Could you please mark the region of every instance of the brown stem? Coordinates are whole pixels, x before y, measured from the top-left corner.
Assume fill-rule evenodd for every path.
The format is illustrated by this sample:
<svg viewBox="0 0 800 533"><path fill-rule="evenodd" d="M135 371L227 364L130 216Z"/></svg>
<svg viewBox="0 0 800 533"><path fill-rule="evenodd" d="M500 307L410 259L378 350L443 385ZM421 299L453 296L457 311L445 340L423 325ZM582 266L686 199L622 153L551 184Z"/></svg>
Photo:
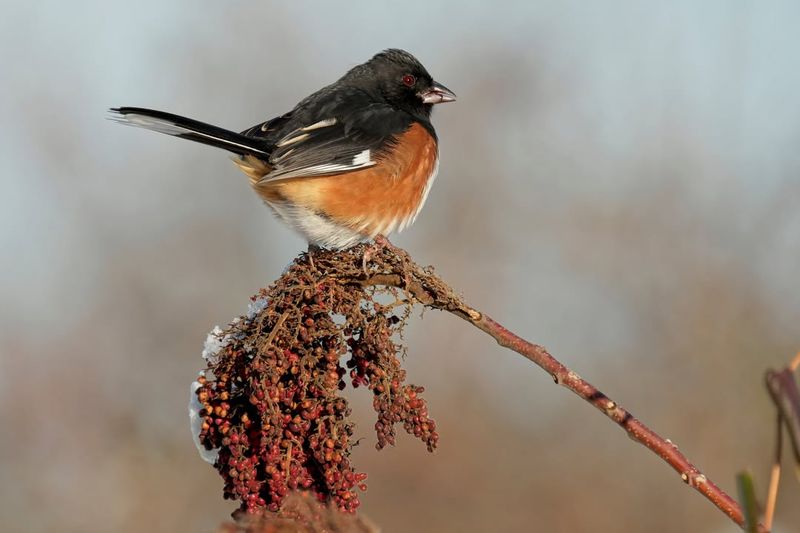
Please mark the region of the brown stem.
<svg viewBox="0 0 800 533"><path fill-rule="evenodd" d="M778 371L768 370L766 374L766 381L767 389L781 416L788 434L796 464L800 465L800 390L797 385L791 365Z"/></svg>
<svg viewBox="0 0 800 533"><path fill-rule="evenodd" d="M783 418L779 410L777 417L776 444L773 465L771 469L770 479L767 498L764 515L764 524L767 530L771 531L776 505L779 486L781 470L782 440Z"/></svg>
<svg viewBox="0 0 800 533"><path fill-rule="evenodd" d="M767 529L771 531L777 499L781 474L781 466L783 425L786 424L796 462L800 463L800 409L800 399L794 375L800 365L800 351L785 368L779 371L768 370L766 374L766 383L768 391L777 409L777 430L773 464L772 466L764 515L764 524Z"/></svg>
<svg viewBox="0 0 800 533"><path fill-rule="evenodd" d="M797 370L798 366L800 366L800 352L798 352L789 365L788 365L791 371L793 372Z"/></svg>
<svg viewBox="0 0 800 533"><path fill-rule="evenodd" d="M552 356L545 348L521 338L487 315L469 306L456 294L454 290L429 269L424 269L414 263L405 251L395 247L387 242L366 279L362 269L338 278L339 282L358 284L362 286L391 286L404 289L418 302L429 307L449 312L463 319L495 339L497 343L522 355L550 374L557 383L573 392L599 410L626 431L632 439L647 447L679 473L683 481L703 495L714 505L740 526L744 527L744 514L739 504L706 476L680 452L674 443L661 437L617 403ZM766 528L759 523L758 531L766 533Z"/></svg>

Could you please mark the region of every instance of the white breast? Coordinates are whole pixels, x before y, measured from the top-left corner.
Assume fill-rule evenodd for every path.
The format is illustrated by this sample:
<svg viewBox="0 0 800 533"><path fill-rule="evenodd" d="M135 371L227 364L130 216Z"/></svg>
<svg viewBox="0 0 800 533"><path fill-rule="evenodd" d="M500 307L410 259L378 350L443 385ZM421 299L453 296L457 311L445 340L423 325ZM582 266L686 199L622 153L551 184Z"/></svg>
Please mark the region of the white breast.
<svg viewBox="0 0 800 533"><path fill-rule="evenodd" d="M346 226L338 224L329 218L305 207L286 203L277 203L267 203L284 221L304 236L308 242L323 248L334 249L345 249L353 246L368 239L370 237Z"/></svg>

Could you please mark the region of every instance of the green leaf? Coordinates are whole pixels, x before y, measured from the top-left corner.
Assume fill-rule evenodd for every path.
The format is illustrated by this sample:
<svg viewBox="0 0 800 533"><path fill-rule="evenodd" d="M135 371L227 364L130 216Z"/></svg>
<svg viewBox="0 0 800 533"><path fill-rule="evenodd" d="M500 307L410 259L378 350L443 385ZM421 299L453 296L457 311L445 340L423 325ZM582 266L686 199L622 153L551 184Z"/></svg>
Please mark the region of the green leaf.
<svg viewBox="0 0 800 533"><path fill-rule="evenodd" d="M759 516L758 505L755 494L754 482L751 473L744 471L737 474L737 485L739 498L744 514L745 521L744 530L750 533L757 533L758 520Z"/></svg>

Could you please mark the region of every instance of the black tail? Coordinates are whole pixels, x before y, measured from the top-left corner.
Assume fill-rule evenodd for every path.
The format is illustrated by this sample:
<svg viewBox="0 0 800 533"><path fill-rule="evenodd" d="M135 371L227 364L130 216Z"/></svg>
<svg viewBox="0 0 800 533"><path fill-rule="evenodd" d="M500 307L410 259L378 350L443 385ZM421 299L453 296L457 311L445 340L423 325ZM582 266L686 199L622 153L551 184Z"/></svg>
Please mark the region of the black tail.
<svg viewBox="0 0 800 533"><path fill-rule="evenodd" d="M123 124L140 127L224 149L239 155L254 155L262 158L269 155L268 148L262 139L250 137L212 125L169 113L149 109L133 107L110 108L112 119Z"/></svg>

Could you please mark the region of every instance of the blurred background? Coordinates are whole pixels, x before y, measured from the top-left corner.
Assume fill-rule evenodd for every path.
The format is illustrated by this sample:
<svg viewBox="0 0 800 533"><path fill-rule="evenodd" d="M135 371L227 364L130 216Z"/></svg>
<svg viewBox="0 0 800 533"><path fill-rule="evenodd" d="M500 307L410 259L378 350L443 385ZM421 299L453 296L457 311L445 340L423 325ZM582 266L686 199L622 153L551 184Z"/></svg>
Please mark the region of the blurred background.
<svg viewBox="0 0 800 533"><path fill-rule="evenodd" d="M764 495L774 437L774 413L763 386L763 370L784 365L800 348L800 32L800 4L793 2L506 2L397 3L213 2L5 1L0 26L0 181L0 422L0 513L5 531L213 531L236 506L221 497L221 479L196 454L187 425L188 386L204 363L199 355L208 330L246 311L249 296L272 281L306 244L265 209L223 152L107 122L106 108L125 104L160 108L239 130L283 112L310 93L387 46L407 48L460 97L457 103L437 108L433 119L441 139L441 171L417 224L394 240L462 291L468 301L556 355L682 449L711 478L735 494L734 473L751 468ZM397 447L376 453L370 398L360 389L351 395L362 443L355 451L355 464L370 474L362 511L386 531L735 531L735 527L657 458L534 366L453 317L429 311L407 329L409 381L426 386L432 415L440 425L441 446L432 456L412 438L401 437ZM800 520L798 483L787 474L778 503L778 531L797 530Z"/></svg>

